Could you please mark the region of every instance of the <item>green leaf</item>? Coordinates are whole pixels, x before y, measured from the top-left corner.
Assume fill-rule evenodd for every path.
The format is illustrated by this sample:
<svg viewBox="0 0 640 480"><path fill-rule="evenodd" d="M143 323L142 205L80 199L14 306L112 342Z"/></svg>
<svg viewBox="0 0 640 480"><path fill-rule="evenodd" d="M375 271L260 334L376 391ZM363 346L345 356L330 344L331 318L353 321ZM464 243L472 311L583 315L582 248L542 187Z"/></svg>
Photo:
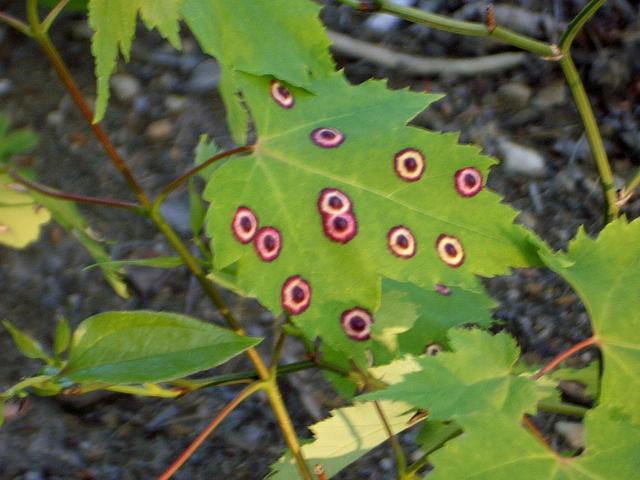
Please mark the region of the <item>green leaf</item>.
<svg viewBox="0 0 640 480"><path fill-rule="evenodd" d="M31 129L20 129L13 131L7 135L0 133L0 164L6 163L13 155L30 151L36 146L39 140L37 135Z"/></svg>
<svg viewBox="0 0 640 480"><path fill-rule="evenodd" d="M436 469L427 476L428 480L453 479L508 480L519 478L553 480L627 480L636 477L640 467L640 426L616 420L605 410L599 408L587 413L585 420L586 449L583 454L575 458L563 458L543 445L523 428L517 420L501 415L475 415L465 419L465 433L449 443L430 457Z"/></svg>
<svg viewBox="0 0 640 480"><path fill-rule="evenodd" d="M11 336L16 346L22 354L29 358L36 359L40 359L48 361L49 357L43 349L38 341L29 335L15 327L12 323L4 319L2 323Z"/></svg>
<svg viewBox="0 0 640 480"><path fill-rule="evenodd" d="M258 343L261 339L239 336L228 330L185 316L172 313L144 311L100 313L83 321L74 333L68 363L60 375L77 382L101 382L117 384L156 382L171 380L211 368L224 362Z"/></svg>
<svg viewBox="0 0 640 480"><path fill-rule="evenodd" d="M10 247L20 249L25 247L32 242L38 239L41 226L49 222L51 216L49 211L36 203L26 189L12 180L8 175L0 174L0 245L6 245Z"/></svg>
<svg viewBox="0 0 640 480"><path fill-rule="evenodd" d="M513 375L512 370L518 359L519 351L513 338L504 331L494 336L481 330L452 329L448 334L454 352L444 352L434 357L426 357L418 360L422 370L408 374L402 382L396 383L386 389L367 394L362 398L369 399L403 400L415 407L428 410L430 420L457 420L464 425L460 420L467 416L480 413L498 413L520 419L525 412L535 413L538 400L548 395L548 391L541 389L531 380Z"/></svg>
<svg viewBox="0 0 640 480"><path fill-rule="evenodd" d="M66 318L61 316L58 320L56 327L54 339L54 354L58 356L65 352L69 345L71 338L71 331L70 326Z"/></svg>
<svg viewBox="0 0 640 480"><path fill-rule="evenodd" d="M104 116L109 98L109 79L116 66L117 55L119 50L128 62L131 46L134 35L138 11L148 29L158 28L161 35L169 40L176 48L180 48L179 28L180 10L183 0L89 0L89 24L95 31L92 41L92 52L96 61L97 93L96 110L94 122L100 122Z"/></svg>
<svg viewBox="0 0 640 480"><path fill-rule="evenodd" d="M58 224L73 235L84 247L90 255L98 264L101 269L105 279L116 293L123 298L129 298L128 288L124 280L124 273L118 265L112 265L110 256L103 244L104 242L96 238L87 222L76 205L72 202L56 199L39 193L32 190L29 194L39 203L45 206Z"/></svg>
<svg viewBox="0 0 640 480"><path fill-rule="evenodd" d="M309 308L298 316L299 323L312 338L318 335L338 349L356 354L362 351L364 343L351 341L343 332L340 323L342 312L357 306L375 312L379 306L381 276L404 282L410 282L430 291L438 284L474 289L478 287L476 275L490 276L508 272L510 266L531 264L536 261L529 240L520 228L512 223L517 212L500 202L500 197L485 188L472 197L463 197L455 188L455 173L470 166L485 178L493 160L481 155L477 147L458 145L456 134L441 134L406 126L407 122L439 96L405 91L390 91L380 82L370 81L358 86L351 86L337 73L332 79L314 83L316 96L297 89L292 90L295 101L293 108L282 108L270 94L270 79L244 77L243 92L256 124L258 139L254 154L233 159L215 171L205 192L205 199L214 200L208 214L207 232L213 239L216 270L238 261L238 281L240 286L255 296L272 311L281 311L281 289L289 277L299 275L311 285L312 297ZM323 219L318 210L318 199L324 188L338 189L349 196L358 227L357 235L346 243L333 242L323 231ZM262 261L253 245L239 243L230 226L239 206L249 207L256 214L260 225L276 227L281 234L283 247L278 257L270 262ZM407 182L394 172L394 156L408 147L422 151L427 163L421 181ZM416 255L409 259L394 257L387 245L387 233L397 225L409 226L417 242ZM458 237L464 248L464 262L457 268L440 259L435 243L443 235ZM321 148L311 140L312 131L324 127L338 129L346 140L335 148Z"/></svg>
<svg viewBox="0 0 640 480"><path fill-rule="evenodd" d="M629 223L624 219L618 219L607 226L594 241L581 229L569 246L568 253L551 254L543 249L540 254L547 265L563 277L576 291L584 302L591 319L593 331L603 356L604 368L601 385L600 402L620 409L640 423L640 366L640 265L640 220Z"/></svg>
<svg viewBox="0 0 640 480"><path fill-rule="evenodd" d="M491 312L498 304L489 297L478 281L478 287L471 290L457 287L449 287L440 294L436 289L428 290L419 288L411 284L401 284L397 282L392 282L393 288L401 288L418 310L419 314L412 328L399 336L399 350L401 354L421 355L428 345L435 343L447 346L447 332L453 327L471 323L483 327L487 327L493 323ZM383 284L383 290L386 284L391 282L385 280Z"/></svg>
<svg viewBox="0 0 640 480"><path fill-rule="evenodd" d="M220 92L227 109L227 119L234 141L240 145L245 144L248 130L248 116L239 96L241 88L237 71L257 75L272 75L292 85L313 90L312 80L324 77L335 69L328 50L330 42L318 17L320 7L307 0L209 0L185 0L182 11L185 21L196 37L203 51L216 58L221 66Z"/></svg>

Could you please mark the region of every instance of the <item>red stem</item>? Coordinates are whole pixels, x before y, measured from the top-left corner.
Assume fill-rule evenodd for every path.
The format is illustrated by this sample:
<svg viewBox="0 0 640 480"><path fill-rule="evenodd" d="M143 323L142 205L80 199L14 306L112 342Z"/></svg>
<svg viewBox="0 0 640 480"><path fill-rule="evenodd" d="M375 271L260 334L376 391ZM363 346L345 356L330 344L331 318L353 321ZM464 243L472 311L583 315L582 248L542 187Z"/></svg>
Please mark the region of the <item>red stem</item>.
<svg viewBox="0 0 640 480"><path fill-rule="evenodd" d="M8 169L7 172L15 181L29 189L50 197L81 203L105 206L136 211L140 211L140 205L133 203L115 199L94 197L71 193L58 191L38 183L28 180L20 175L13 169Z"/></svg>
<svg viewBox="0 0 640 480"><path fill-rule="evenodd" d="M201 164L189 170L181 175L166 186L159 194L154 203L157 204L161 203L169 194L187 180L208 167L217 161L239 153L253 151L255 147L254 145L249 145L235 148L221 152L210 158Z"/></svg>
<svg viewBox="0 0 640 480"><path fill-rule="evenodd" d="M80 91L63 61L47 36L37 32L35 38L49 59L54 69L66 87L78 108L82 114L114 165L126 180L130 187L136 194L141 205L147 208L151 207L151 202L141 186L135 178L124 161L119 154L101 125L93 122L94 116L92 111L84 99Z"/></svg>
<svg viewBox="0 0 640 480"><path fill-rule="evenodd" d="M588 347L597 343L595 335L584 340L570 348L566 350L557 356L536 373L532 378L536 380L540 378L547 373L552 370L568 358L578 352Z"/></svg>
<svg viewBox="0 0 640 480"><path fill-rule="evenodd" d="M522 423L525 428L544 446L556 455L558 454L551 447L543 435L538 429L533 422L529 419L527 415L524 415L522 419Z"/></svg>
<svg viewBox="0 0 640 480"><path fill-rule="evenodd" d="M228 404L222 409L219 413L209 424L166 470L158 477L158 480L168 480L178 471L201 445L206 439L217 427L240 403L260 388L262 384L254 383L244 389Z"/></svg>

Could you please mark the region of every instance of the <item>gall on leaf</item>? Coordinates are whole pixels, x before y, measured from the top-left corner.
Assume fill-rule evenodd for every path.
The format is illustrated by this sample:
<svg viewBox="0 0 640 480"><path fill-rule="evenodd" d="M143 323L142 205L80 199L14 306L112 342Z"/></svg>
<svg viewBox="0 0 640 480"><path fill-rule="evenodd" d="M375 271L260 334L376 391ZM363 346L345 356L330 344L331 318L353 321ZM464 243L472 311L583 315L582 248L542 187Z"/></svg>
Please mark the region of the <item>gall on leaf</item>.
<svg viewBox="0 0 640 480"><path fill-rule="evenodd" d="M262 260L266 262L270 262L274 260L279 256L282 246L282 238L280 233L275 227L263 227L256 233L254 241L255 248L257 253Z"/></svg>
<svg viewBox="0 0 640 480"><path fill-rule="evenodd" d="M355 237L358 232L358 224L354 214L350 212L338 215L325 215L323 218L323 229L326 236L332 241L344 244L348 243Z"/></svg>
<svg viewBox="0 0 640 480"><path fill-rule="evenodd" d="M473 167L467 167L457 171L454 178L456 191L463 197L473 197L482 190L483 184L483 177L479 170Z"/></svg>
<svg viewBox="0 0 640 480"><path fill-rule="evenodd" d="M410 230L403 226L396 226L389 230L387 237L387 245L392 254L400 258L408 259L415 255L417 246L414 236Z"/></svg>
<svg viewBox="0 0 640 480"><path fill-rule="evenodd" d="M311 302L311 288L310 283L298 275L288 277L283 286L281 292L281 300L283 309L292 315L298 315L304 312L309 306Z"/></svg>
<svg viewBox="0 0 640 480"><path fill-rule="evenodd" d="M422 176L426 167L424 156L419 150L411 148L406 148L395 154L394 161L394 168L397 175L402 179L408 182L417 182Z"/></svg>
<svg viewBox="0 0 640 480"><path fill-rule="evenodd" d="M436 243L436 247L439 257L448 265L452 267L459 267L464 263L465 257L464 249L459 239L453 236L443 234L438 237Z"/></svg>
<svg viewBox="0 0 640 480"><path fill-rule="evenodd" d="M338 215L350 212L352 211L352 203L348 196L343 192L337 189L331 188L325 188L320 193L318 201L318 209L321 215Z"/></svg>
<svg viewBox="0 0 640 480"><path fill-rule="evenodd" d="M243 244L249 244L254 238L259 225L257 217L252 210L245 206L241 206L237 210L233 218L231 225L232 232L238 241Z"/></svg>
<svg viewBox="0 0 640 480"><path fill-rule="evenodd" d="M310 137L313 143L320 147L325 148L335 148L339 146L343 143L345 139L345 135L341 132L334 128L322 127L316 129L312 131Z"/></svg>
<svg viewBox="0 0 640 480"><path fill-rule="evenodd" d="M435 291L441 295L446 296L450 296L451 294L451 289L445 285L441 284L436 284L434 287Z"/></svg>
<svg viewBox="0 0 640 480"><path fill-rule="evenodd" d="M360 341L368 340L370 337L371 326L374 322L374 318L368 310L359 307L355 307L342 313L340 323L344 332L350 339Z"/></svg>
<svg viewBox="0 0 640 480"><path fill-rule="evenodd" d="M272 80L270 92L272 97L278 105L285 109L291 109L295 104L295 100L293 95L289 89L278 81Z"/></svg>

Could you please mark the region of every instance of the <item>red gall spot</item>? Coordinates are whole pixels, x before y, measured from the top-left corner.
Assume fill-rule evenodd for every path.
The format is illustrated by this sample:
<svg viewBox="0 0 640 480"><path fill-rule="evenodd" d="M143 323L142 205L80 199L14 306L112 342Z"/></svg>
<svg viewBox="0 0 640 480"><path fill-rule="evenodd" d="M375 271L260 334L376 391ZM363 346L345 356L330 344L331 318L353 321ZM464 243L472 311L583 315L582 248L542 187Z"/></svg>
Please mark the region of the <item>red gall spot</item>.
<svg viewBox="0 0 640 480"><path fill-rule="evenodd" d="M423 175L425 168L425 162L424 155L419 150L411 148L406 148L396 153L394 159L394 168L398 176L405 181L412 182L418 181Z"/></svg>
<svg viewBox="0 0 640 480"><path fill-rule="evenodd" d="M298 315L304 312L309 307L311 300L311 288L309 283L299 275L295 275L290 277L285 281L281 290L281 301L283 309L292 315Z"/></svg>
<svg viewBox="0 0 640 480"><path fill-rule="evenodd" d="M425 348L424 353L425 353L430 356L436 356L442 352L443 348L440 344L436 343L431 343L433 344L430 344Z"/></svg>
<svg viewBox="0 0 640 480"><path fill-rule="evenodd" d="M240 242L244 244L250 243L253 239L258 228L258 219L252 210L244 206L242 206L237 209L232 221L231 226L232 231L236 239Z"/></svg>
<svg viewBox="0 0 640 480"><path fill-rule="evenodd" d="M346 335L353 340L362 341L370 339L370 330L374 320L371 314L368 310L359 307L355 307L342 313L341 318L341 326Z"/></svg>
<svg viewBox="0 0 640 480"><path fill-rule="evenodd" d="M411 231L407 227L400 225L401 226L396 226L390 229L387 235L387 245L392 254L400 258L408 259L415 255L417 246L415 238Z"/></svg>
<svg viewBox="0 0 640 480"><path fill-rule="evenodd" d="M289 89L274 79L271 84L270 92L272 97L282 108L289 109L293 107L295 103L295 99Z"/></svg>
<svg viewBox="0 0 640 480"><path fill-rule="evenodd" d="M452 293L451 292L450 288L442 284L436 284L434 288L436 292L444 296L448 296Z"/></svg>
<svg viewBox="0 0 640 480"><path fill-rule="evenodd" d="M334 215L325 215L323 218L323 227L325 235L332 241L345 244L351 240L356 236L358 229L357 221L354 214L350 213L344 213L346 214Z"/></svg>
<svg viewBox="0 0 640 480"><path fill-rule="evenodd" d="M483 177L479 170L473 167L467 167L457 171L454 178L456 191L463 197L472 197L479 193L483 187Z"/></svg>
<svg viewBox="0 0 640 480"><path fill-rule="evenodd" d="M313 130L310 136L313 143L323 148L333 148L337 147L342 144L345 138L344 134L338 130L333 128L325 127L321 127Z"/></svg>
<svg viewBox="0 0 640 480"><path fill-rule="evenodd" d="M436 239L436 249L439 256L446 264L452 267L458 267L462 265L465 259L464 249L459 239L453 236L442 234Z"/></svg>
<svg viewBox="0 0 640 480"><path fill-rule="evenodd" d="M352 208L352 203L348 196L343 192L337 189L329 188L325 188L320 193L317 204L319 212L323 215L337 215L350 212Z"/></svg>
<svg viewBox="0 0 640 480"><path fill-rule="evenodd" d="M274 260L279 256L282 246L282 241L280 232L276 229L272 227L263 227L256 233L254 241L255 248L261 259L267 262L270 262Z"/></svg>

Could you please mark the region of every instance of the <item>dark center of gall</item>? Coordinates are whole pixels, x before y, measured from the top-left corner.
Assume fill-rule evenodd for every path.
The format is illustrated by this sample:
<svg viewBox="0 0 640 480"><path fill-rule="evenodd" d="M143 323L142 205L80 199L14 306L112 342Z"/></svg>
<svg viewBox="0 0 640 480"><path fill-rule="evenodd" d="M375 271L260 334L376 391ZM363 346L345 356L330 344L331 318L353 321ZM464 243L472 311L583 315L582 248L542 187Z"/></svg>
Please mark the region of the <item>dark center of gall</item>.
<svg viewBox="0 0 640 480"><path fill-rule="evenodd" d="M252 223L250 219L249 218L245 216L240 219L240 225L243 231L248 232L250 232L252 227Z"/></svg>
<svg viewBox="0 0 640 480"><path fill-rule="evenodd" d="M410 172L415 172L418 166L416 159L413 157L409 157L404 160L404 165L406 170Z"/></svg>
<svg viewBox="0 0 640 480"><path fill-rule="evenodd" d="M458 253L456 248L453 244L449 243L448 242L445 246L445 250L448 255L452 257L455 257L457 254Z"/></svg>
<svg viewBox="0 0 640 480"><path fill-rule="evenodd" d="M329 200L329 204L332 208L337 209L338 209L342 208L343 204L342 200L339 197L335 196L331 196Z"/></svg>
<svg viewBox="0 0 640 480"><path fill-rule="evenodd" d="M277 90L280 96L281 95L283 97L288 97L290 96L290 92L289 91L286 87L282 86L278 86Z"/></svg>
<svg viewBox="0 0 640 480"><path fill-rule="evenodd" d="M396 240L396 244L403 249L408 247L409 246L409 242L408 238L404 235L401 234L400 236L399 234Z"/></svg>
<svg viewBox="0 0 640 480"><path fill-rule="evenodd" d="M333 131L326 129L325 130L321 130L320 135L323 139L327 140L331 140L335 138L337 136L336 135Z"/></svg>
<svg viewBox="0 0 640 480"><path fill-rule="evenodd" d="M366 327L367 323L365 319L360 316L354 316L350 321L350 326L352 330L359 332L363 331Z"/></svg>
<svg viewBox="0 0 640 480"><path fill-rule="evenodd" d="M264 237L263 241L263 245L267 251L272 251L274 250L276 246L276 242L275 238L271 235L268 235Z"/></svg>
<svg viewBox="0 0 640 480"><path fill-rule="evenodd" d="M295 286L292 290L292 298L294 302L299 303L303 302L305 298L304 290L299 286Z"/></svg>
<svg viewBox="0 0 640 480"><path fill-rule="evenodd" d="M463 180L465 184L468 188L472 188L476 186L477 182L477 180L475 176L469 173L465 175Z"/></svg>
<svg viewBox="0 0 640 480"><path fill-rule="evenodd" d="M339 216L334 219L333 223L334 227L338 232L342 232L346 230L348 226L348 222L347 221L344 217Z"/></svg>

